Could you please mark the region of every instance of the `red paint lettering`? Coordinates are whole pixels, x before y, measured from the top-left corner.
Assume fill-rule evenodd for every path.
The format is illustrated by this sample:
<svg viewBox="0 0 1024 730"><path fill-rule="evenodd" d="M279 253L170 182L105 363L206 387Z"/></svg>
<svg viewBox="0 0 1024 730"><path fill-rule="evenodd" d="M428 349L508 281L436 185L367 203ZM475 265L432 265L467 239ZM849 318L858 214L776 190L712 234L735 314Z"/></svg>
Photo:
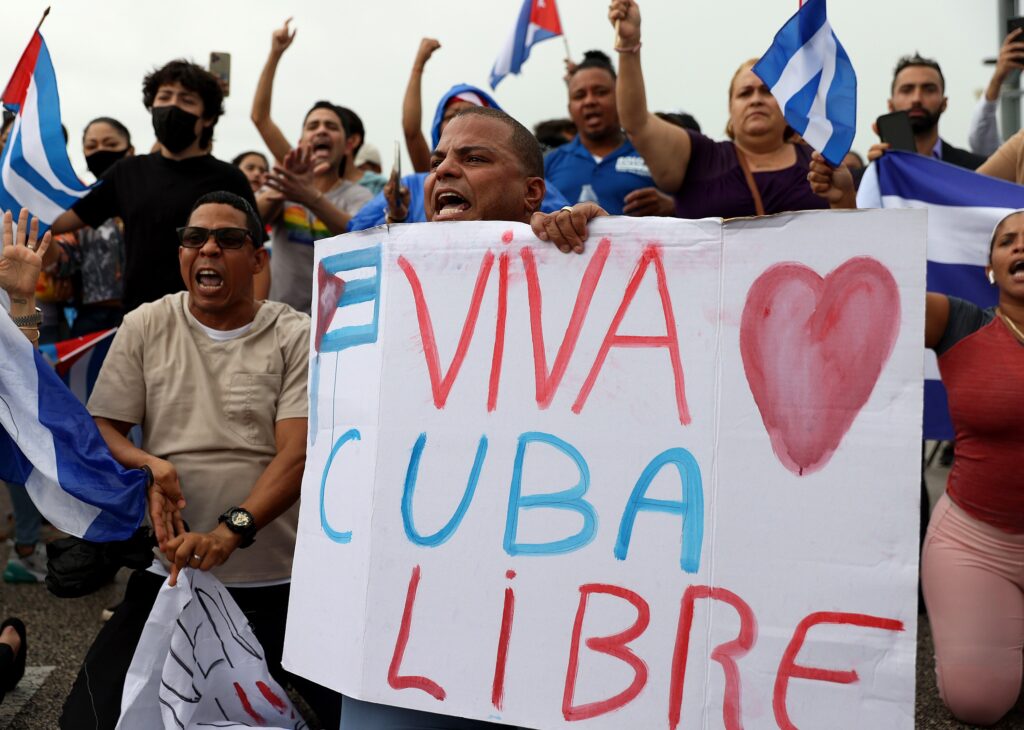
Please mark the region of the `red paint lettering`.
<svg viewBox="0 0 1024 730"><path fill-rule="evenodd" d="M546 351L542 319L542 298L534 256L531 248L523 248L521 252L526 277L535 370L536 400L541 409L546 409L550 406L576 345L597 285L610 251L610 240L604 237L600 242L585 270L578 290L574 306L550 373L547 369Z"/></svg>
<svg viewBox="0 0 1024 730"><path fill-rule="evenodd" d="M679 726L690 637L696 600L708 598L726 603L735 609L740 618L740 629L737 639L718 645L711 653L711 658L722 666L725 676L725 684L723 704L723 720L726 730L738 730L742 728L741 695L741 682L736 660L747 654L756 640L757 632L756 619L750 606L736 594L725 589L706 586L689 586L683 595L673 658L669 699L669 723L672 730Z"/></svg>
<svg viewBox="0 0 1024 730"><path fill-rule="evenodd" d="M487 251L484 255L455 353L447 372L442 376L437 347L432 322L419 279L413 267L403 256L399 256L397 263L407 277L412 290L426 363L432 391L434 405L438 409L443 409L450 391L463 362L476 325L483 295L494 259L493 252Z"/></svg>
<svg viewBox="0 0 1024 730"><path fill-rule="evenodd" d="M407 591L407 595L395 648L388 672L388 682L391 687L397 690L406 689L418 689L425 692L441 702L446 698L446 691L435 682L424 676L403 676L399 673L409 639L413 610L420 577L420 565L414 566Z"/></svg>
<svg viewBox="0 0 1024 730"><path fill-rule="evenodd" d="M496 406L503 354L505 335L505 326L507 314L509 255L506 251L499 256L499 283L494 346L493 351L488 394L487 411L493 412Z"/></svg>
<svg viewBox="0 0 1024 730"><path fill-rule="evenodd" d="M282 713L287 709L287 704L267 685L261 681L257 681L256 684L257 688L270 705Z"/></svg>
<svg viewBox="0 0 1024 730"><path fill-rule="evenodd" d="M512 587L507 587L505 591L503 611L492 688L492 704L496 709L501 710L503 705L504 685L510 636L514 616L515 598ZM511 580L515 577L515 571L509 570L506 573L507 578Z"/></svg>
<svg viewBox="0 0 1024 730"><path fill-rule="evenodd" d="M233 686L245 712L257 723L260 725L264 725L264 718L254 710L243 688L237 682L233 682Z"/></svg>
<svg viewBox="0 0 1024 730"><path fill-rule="evenodd" d="M650 614L649 604L637 593L618 586L603 584L585 584L580 587L580 600L574 624L562 706L563 715L567 721L586 720L619 709L633 700L645 686L648 678L648 669L646 663L632 652L627 645L642 634L649 624ZM628 664L634 670L634 680L625 690L609 698L578 706L574 705L574 699L578 670L580 641L583 621L589 597L595 593L602 593L626 600L637 609L637 619L629 628L615 635L604 637L591 637L586 640L586 645L590 650L614 657Z"/></svg>
<svg viewBox="0 0 1024 730"><path fill-rule="evenodd" d="M803 666L796 664L797 656L804 643L808 630L816 625L826 624L850 625L892 631L904 631L904 624L897 620L862 614L835 612L817 612L807 615L797 626L780 662L774 687L773 698L773 709L777 724L783 730L797 730L788 714L787 704L787 695L790 678L795 678L846 684L858 681L858 674L855 670L842 671Z"/></svg>
<svg viewBox="0 0 1024 730"><path fill-rule="evenodd" d="M680 423L687 426L691 421L685 396L685 387L674 314L669 293L660 246L652 244L645 247L627 287L620 305L614 317L590 372L572 408L573 413L580 413L594 385L611 347L647 348L658 347L666 348L669 354L674 380L674 390ZM619 335L618 330L648 268L653 263L656 274L658 290L662 306L666 329L666 336L641 336Z"/></svg>

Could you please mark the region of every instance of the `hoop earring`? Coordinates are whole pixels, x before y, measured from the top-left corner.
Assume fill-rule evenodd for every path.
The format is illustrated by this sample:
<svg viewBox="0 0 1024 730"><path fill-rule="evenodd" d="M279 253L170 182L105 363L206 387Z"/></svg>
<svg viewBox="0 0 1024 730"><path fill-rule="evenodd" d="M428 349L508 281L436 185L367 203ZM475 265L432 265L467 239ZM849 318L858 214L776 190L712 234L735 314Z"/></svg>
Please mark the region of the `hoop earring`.
<svg viewBox="0 0 1024 730"><path fill-rule="evenodd" d="M990 270L988 273L988 279L991 285L995 285L995 277L994 272Z"/></svg>

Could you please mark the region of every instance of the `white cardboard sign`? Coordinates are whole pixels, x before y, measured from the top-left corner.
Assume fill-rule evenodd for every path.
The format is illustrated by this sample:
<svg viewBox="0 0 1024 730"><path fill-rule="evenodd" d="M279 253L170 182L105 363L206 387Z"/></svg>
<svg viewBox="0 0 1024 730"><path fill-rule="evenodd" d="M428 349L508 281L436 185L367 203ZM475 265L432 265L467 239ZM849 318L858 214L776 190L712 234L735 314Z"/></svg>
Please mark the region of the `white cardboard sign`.
<svg viewBox="0 0 1024 730"><path fill-rule="evenodd" d="M593 222L585 255L563 255L518 223L424 224L377 229L319 243L310 379L310 433L285 653L286 667L324 685L366 700L534 728L817 727L913 727L926 218L919 210L802 213L736 221L608 218Z"/></svg>

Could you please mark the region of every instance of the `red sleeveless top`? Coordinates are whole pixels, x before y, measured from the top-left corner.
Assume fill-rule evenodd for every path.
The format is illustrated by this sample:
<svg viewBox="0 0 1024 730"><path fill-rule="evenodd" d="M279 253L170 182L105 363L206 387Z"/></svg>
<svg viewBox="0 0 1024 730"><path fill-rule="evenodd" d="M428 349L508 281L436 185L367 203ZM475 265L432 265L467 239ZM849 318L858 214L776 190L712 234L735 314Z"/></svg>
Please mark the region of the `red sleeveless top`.
<svg viewBox="0 0 1024 730"><path fill-rule="evenodd" d="M997 315L991 322L958 342L938 358L939 369L946 388L956 441L955 459L947 484L947 493L954 502L972 517L1011 533L1024 533L1024 347Z"/></svg>

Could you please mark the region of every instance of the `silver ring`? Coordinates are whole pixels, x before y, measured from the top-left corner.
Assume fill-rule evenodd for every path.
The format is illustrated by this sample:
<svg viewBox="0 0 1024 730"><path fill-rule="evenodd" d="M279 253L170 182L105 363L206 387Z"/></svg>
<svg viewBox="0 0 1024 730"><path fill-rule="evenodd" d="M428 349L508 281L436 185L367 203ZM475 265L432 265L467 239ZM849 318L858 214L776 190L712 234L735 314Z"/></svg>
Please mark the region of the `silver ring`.
<svg viewBox="0 0 1024 730"><path fill-rule="evenodd" d="M203 558L199 555L194 553L191 559L201 563Z"/></svg>
<svg viewBox="0 0 1024 730"><path fill-rule="evenodd" d="M567 205L568 206L564 206L559 210L562 211L567 211L572 212L573 208L573 206Z"/></svg>

